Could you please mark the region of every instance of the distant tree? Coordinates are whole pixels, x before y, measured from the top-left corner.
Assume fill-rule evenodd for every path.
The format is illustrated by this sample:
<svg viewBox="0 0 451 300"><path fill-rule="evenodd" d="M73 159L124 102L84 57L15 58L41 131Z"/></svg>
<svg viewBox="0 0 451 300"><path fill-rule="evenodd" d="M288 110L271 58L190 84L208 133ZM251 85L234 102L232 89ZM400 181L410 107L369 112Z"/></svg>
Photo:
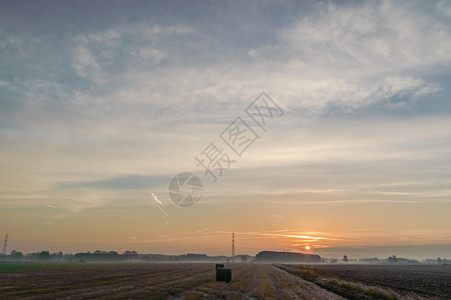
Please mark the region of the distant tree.
<svg viewBox="0 0 451 300"><path fill-rule="evenodd" d="M131 260L137 260L138 258L138 253L135 251L130 251L128 250L123 253L123 254L126 259Z"/></svg>
<svg viewBox="0 0 451 300"><path fill-rule="evenodd" d="M22 260L23 258L23 253L21 252L15 251L17 250L12 250L11 252L10 259L15 260Z"/></svg>
<svg viewBox="0 0 451 300"><path fill-rule="evenodd" d="M64 254L63 257L64 260L70 262L74 261L73 260L73 256L75 255L71 254Z"/></svg>
<svg viewBox="0 0 451 300"><path fill-rule="evenodd" d="M344 254L343 261L346 263L349 261L347 256L345 255Z"/></svg>
<svg viewBox="0 0 451 300"><path fill-rule="evenodd" d="M398 260L396 256L394 255L390 257L389 256L388 261L390 263L398 263Z"/></svg>
<svg viewBox="0 0 451 300"><path fill-rule="evenodd" d="M290 252L263 251L260 251L256 256L256 261L263 262L294 262L292 263L301 262L321 262L321 258L319 255Z"/></svg>
<svg viewBox="0 0 451 300"><path fill-rule="evenodd" d="M438 264L439 263L443 262L442 261L442 260L439 256L437 259Z"/></svg>
<svg viewBox="0 0 451 300"><path fill-rule="evenodd" d="M49 251L43 251L38 254L38 259L41 260L49 260L50 258L50 256Z"/></svg>
<svg viewBox="0 0 451 300"><path fill-rule="evenodd" d="M60 252L57 252L50 254L50 260L59 261L61 261L63 258L63 254L60 250Z"/></svg>

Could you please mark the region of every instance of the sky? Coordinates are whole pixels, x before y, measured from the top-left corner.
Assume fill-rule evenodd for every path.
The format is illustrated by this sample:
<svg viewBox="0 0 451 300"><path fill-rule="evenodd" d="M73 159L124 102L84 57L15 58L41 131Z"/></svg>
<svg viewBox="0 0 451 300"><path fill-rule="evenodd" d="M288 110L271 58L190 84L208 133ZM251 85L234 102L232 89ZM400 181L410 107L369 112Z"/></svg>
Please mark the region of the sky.
<svg viewBox="0 0 451 300"><path fill-rule="evenodd" d="M71 252L102 250L134 250L144 253L231 255L231 232L235 233L236 253L253 255L263 250L292 251L318 254L325 257L386 257L394 255L410 258L451 258L451 90L451 1L32 1L0 2L0 237L9 234L8 249L29 252L45 250ZM170 182L183 172L194 176L202 186L194 205L177 205L169 195ZM205 165L215 149L220 164ZM180 182L182 195L191 195L191 185ZM235 129L246 134L239 136L240 144L230 140Z"/></svg>

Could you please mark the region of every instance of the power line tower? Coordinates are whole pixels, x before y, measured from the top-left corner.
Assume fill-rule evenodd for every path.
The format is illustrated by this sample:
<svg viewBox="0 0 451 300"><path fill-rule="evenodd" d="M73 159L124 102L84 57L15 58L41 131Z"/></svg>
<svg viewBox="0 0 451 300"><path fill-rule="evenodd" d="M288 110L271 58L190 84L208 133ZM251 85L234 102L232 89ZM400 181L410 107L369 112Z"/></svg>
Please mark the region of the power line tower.
<svg viewBox="0 0 451 300"><path fill-rule="evenodd" d="M235 246L234 233L232 233L232 263L235 263Z"/></svg>
<svg viewBox="0 0 451 300"><path fill-rule="evenodd" d="M3 254L6 254L6 250L8 238L8 234L6 234L4 244L3 250Z"/></svg>

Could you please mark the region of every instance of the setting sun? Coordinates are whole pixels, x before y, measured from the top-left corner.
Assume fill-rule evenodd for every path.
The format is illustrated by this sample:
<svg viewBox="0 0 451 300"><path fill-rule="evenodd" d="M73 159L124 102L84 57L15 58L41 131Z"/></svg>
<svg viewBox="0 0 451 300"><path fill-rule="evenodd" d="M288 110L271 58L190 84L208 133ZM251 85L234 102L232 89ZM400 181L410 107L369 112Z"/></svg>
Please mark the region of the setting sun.
<svg viewBox="0 0 451 300"><path fill-rule="evenodd" d="M306 246L305 247L306 250L310 250L312 248L308 245Z"/></svg>

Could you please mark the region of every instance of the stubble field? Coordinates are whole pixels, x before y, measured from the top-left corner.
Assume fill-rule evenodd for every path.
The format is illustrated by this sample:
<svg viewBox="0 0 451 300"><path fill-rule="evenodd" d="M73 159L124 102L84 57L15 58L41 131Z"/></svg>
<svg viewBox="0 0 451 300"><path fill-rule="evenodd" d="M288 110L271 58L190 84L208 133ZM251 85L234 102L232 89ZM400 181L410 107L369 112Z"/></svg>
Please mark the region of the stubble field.
<svg viewBox="0 0 451 300"><path fill-rule="evenodd" d="M451 299L451 265L427 266L381 266L359 265L312 265L226 264L232 271L232 281L228 283L215 281L215 265L207 263L194 263L172 264L64 264L42 265L22 265L25 269L12 265L0 272L0 299L26 298L35 299L53 299L57 298L74 299L98 298L111 299L293 299L446 299Z"/></svg>

